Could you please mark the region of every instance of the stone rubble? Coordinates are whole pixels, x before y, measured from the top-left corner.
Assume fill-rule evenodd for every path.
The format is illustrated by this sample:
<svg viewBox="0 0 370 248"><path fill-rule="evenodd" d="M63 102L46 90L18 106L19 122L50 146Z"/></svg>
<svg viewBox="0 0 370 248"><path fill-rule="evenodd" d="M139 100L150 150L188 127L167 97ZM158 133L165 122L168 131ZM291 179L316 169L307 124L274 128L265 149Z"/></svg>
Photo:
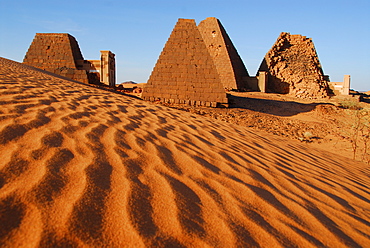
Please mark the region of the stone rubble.
<svg viewBox="0 0 370 248"><path fill-rule="evenodd" d="M267 87L270 92L286 94L289 94L298 98L306 98L310 99L323 98L327 97L329 92L329 88L327 80L326 80L313 43L312 39L299 35L291 35L290 33L282 32L273 46L266 55L260 67L259 71L268 71L268 83Z"/></svg>

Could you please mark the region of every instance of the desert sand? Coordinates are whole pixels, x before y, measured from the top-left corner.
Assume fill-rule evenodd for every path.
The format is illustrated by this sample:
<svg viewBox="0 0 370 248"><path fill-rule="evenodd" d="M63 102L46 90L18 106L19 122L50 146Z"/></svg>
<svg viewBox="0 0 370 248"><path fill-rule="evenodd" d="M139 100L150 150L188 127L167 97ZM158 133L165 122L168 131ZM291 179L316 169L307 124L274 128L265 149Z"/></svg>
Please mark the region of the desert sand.
<svg viewBox="0 0 370 248"><path fill-rule="evenodd" d="M278 137L265 132L150 103L131 97L88 86L52 75L6 59L0 59L0 247L370 247L370 170L368 165L294 140Z"/></svg>

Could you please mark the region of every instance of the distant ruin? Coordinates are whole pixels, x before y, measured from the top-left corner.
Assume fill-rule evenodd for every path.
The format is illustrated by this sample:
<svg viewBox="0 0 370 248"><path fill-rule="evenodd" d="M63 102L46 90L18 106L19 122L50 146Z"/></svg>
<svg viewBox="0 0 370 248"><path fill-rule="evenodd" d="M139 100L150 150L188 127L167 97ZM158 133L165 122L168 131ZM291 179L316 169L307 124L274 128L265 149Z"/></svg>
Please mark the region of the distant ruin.
<svg viewBox="0 0 370 248"><path fill-rule="evenodd" d="M312 39L299 35L291 35L290 33L282 32L275 43L266 55L259 69L259 72L267 72L268 78L266 87L268 91L272 92L292 95L299 98L323 98L329 96L329 87L328 82L325 77L314 46Z"/></svg>
<svg viewBox="0 0 370 248"><path fill-rule="evenodd" d="M210 106L215 107L220 104L228 104L228 99L223 85L213 59L208 50L205 42L196 25L195 20L191 19L179 19L164 47L145 87L142 96L144 100L204 106Z"/></svg>
<svg viewBox="0 0 370 248"><path fill-rule="evenodd" d="M68 33L37 33L24 58L23 63L78 81L85 83L102 83L111 86L115 86L115 55L109 51L101 51L101 56L100 60L84 60L80 49L76 39Z"/></svg>
<svg viewBox="0 0 370 248"><path fill-rule="evenodd" d="M346 75L343 82L330 82L329 77L324 74L312 39L299 35L282 32L275 43L265 56L261 64L256 76L250 76L241 58L221 23L217 18L210 17L200 22L198 27L193 19L179 19L163 49L144 89L142 95L143 100L214 107L229 104L226 91L256 91L289 94L295 97L312 99L321 98L333 95L350 95L350 76ZM25 56L23 63L84 83L97 84L104 84L115 88L116 81L115 54L110 51L100 51L101 55L100 60L85 60L82 54L76 39L68 33L37 33Z"/></svg>
<svg viewBox="0 0 370 248"><path fill-rule="evenodd" d="M230 90L246 90L248 87L248 82L249 75L245 66L237 51L225 30L221 23L218 19L213 17L209 17L199 23L198 28L201 34L210 54L212 57L217 69L220 78L223 85L225 89Z"/></svg>
<svg viewBox="0 0 370 248"><path fill-rule="evenodd" d="M328 82L330 88L335 95L350 95L350 79L351 81L350 75L344 75L344 79L343 82Z"/></svg>

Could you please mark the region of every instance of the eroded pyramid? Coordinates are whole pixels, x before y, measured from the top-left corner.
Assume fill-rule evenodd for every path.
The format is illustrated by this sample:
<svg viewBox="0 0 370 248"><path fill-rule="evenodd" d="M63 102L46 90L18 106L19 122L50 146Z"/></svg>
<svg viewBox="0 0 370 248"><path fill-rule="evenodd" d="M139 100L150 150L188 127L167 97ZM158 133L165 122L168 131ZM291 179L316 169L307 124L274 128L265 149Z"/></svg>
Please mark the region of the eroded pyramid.
<svg viewBox="0 0 370 248"><path fill-rule="evenodd" d="M190 104L194 105L215 106L218 104L226 104L228 101L226 93L213 60L193 19L179 19L163 49L147 83L144 89L142 96L144 100L155 101Z"/></svg>
<svg viewBox="0 0 370 248"><path fill-rule="evenodd" d="M282 32L275 43L266 55L260 67L259 71L268 71L268 90L277 93L290 94L296 97L303 98L322 98L328 96L328 83L325 79L323 71L312 39L299 35L291 35L290 33Z"/></svg>

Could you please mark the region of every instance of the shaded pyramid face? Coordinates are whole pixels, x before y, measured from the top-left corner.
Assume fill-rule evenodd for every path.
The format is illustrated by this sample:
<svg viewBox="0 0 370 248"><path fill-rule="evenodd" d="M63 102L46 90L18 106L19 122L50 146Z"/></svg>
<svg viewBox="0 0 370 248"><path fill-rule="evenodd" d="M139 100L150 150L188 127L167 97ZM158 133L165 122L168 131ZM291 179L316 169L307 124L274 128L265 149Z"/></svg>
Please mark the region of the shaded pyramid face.
<svg viewBox="0 0 370 248"><path fill-rule="evenodd" d="M235 89L241 90L247 88L247 77L249 76L246 68L237 51L221 23L218 19L213 17L209 17L201 22L198 26L200 32L213 59L219 74L222 83L224 87L230 90Z"/></svg>
<svg viewBox="0 0 370 248"><path fill-rule="evenodd" d="M322 98L328 96L328 84L324 77L323 71L320 63L312 39L299 35L292 35L283 31L273 46L266 55L260 67L259 71L267 71L269 75L268 80L268 89L273 92L286 94L290 94L296 97L303 98Z"/></svg>
<svg viewBox="0 0 370 248"><path fill-rule="evenodd" d="M78 70L76 64L78 60L83 60L83 57L76 39L72 36L66 33L37 33L28 50L23 61L23 63L54 73L79 81L87 83L88 81L88 77L86 71L82 70Z"/></svg>
<svg viewBox="0 0 370 248"><path fill-rule="evenodd" d="M144 100L169 102L191 104L195 104L209 106L214 106L218 103L227 103L228 101L216 68L199 31L193 19L179 19L170 36L155 66L144 90L142 96Z"/></svg>

